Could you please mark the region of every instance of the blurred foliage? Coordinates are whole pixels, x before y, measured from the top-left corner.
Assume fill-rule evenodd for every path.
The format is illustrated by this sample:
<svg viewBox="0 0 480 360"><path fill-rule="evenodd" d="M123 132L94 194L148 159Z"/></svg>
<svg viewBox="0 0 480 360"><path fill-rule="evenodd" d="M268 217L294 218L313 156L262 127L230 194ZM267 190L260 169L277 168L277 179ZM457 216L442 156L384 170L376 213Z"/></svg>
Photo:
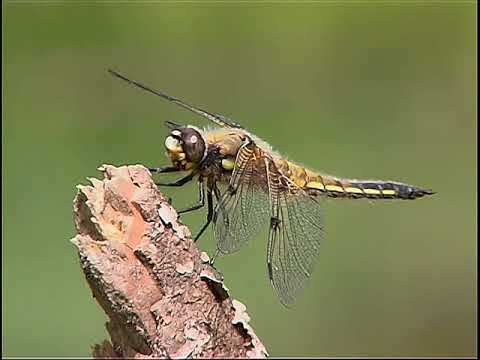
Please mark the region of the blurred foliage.
<svg viewBox="0 0 480 360"><path fill-rule="evenodd" d="M3 176L3 354L9 356L89 356L91 345L108 337L102 324L107 320L86 286L73 245L68 240L74 236L72 204L77 184L87 184L87 177L100 177L97 167L104 163L166 165L163 142L168 130L162 122L171 120L203 126L211 124L155 97L130 87L106 74L109 67L212 111L231 116L293 160L333 175L357 178L393 179L438 190L435 197L412 202L325 201L326 240L315 272L304 294L292 310L281 307L265 275L266 232L236 254L217 260L234 297L247 304L254 328L273 356L471 356L476 354L476 45L476 2L345 3L138 3L46 2L42 4L2 2L3 62L2 164ZM196 186L192 184L183 189L165 189L179 207L194 202ZM183 219L195 232L204 220L205 212L184 215ZM198 245L212 254L215 245L209 229Z"/></svg>

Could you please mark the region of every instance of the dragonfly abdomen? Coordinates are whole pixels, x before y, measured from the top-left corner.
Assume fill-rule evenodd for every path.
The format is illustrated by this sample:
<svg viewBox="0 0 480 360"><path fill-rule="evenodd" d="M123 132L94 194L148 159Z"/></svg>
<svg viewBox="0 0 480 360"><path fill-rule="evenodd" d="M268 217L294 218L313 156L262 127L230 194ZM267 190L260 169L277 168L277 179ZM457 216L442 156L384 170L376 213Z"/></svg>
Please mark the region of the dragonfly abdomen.
<svg viewBox="0 0 480 360"><path fill-rule="evenodd" d="M353 180L319 176L309 182L304 186L308 189L317 190L330 197L366 198L373 199L416 199L428 195L432 195L434 192L428 189L422 189L411 185L390 181Z"/></svg>

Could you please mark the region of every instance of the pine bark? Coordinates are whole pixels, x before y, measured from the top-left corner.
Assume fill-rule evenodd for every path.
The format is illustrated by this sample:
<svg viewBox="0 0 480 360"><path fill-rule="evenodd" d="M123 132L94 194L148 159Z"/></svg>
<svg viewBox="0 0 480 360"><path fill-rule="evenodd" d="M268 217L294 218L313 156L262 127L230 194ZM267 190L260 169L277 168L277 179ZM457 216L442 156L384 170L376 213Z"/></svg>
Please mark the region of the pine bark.
<svg viewBox="0 0 480 360"><path fill-rule="evenodd" d="M200 251L192 241L189 229L179 221L177 212L157 189L148 170L140 165L116 167L104 164L100 169L104 176L104 180L90 179L92 186L79 186L74 202L74 216L77 234L72 241L78 250L81 267L94 297L110 319L105 324L111 339L93 347L93 356L97 358L113 357L130 358L257 358L268 356L267 351L248 323L250 319L243 304L231 298L219 274L209 263L208 255Z"/></svg>

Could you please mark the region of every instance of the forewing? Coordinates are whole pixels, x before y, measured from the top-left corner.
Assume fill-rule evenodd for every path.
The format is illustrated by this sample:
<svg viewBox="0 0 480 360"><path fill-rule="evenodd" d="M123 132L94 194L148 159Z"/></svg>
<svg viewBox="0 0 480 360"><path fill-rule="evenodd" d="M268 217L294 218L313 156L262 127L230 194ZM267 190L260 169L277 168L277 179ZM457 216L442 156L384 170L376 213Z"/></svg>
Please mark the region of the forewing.
<svg viewBox="0 0 480 360"><path fill-rule="evenodd" d="M291 183L286 186L281 177L270 171L269 176L272 209L267 256L268 271L270 279L280 300L284 305L289 306L293 304L296 298L303 290L317 260L323 235L322 215L319 201L300 188Z"/></svg>
<svg viewBox="0 0 480 360"><path fill-rule="evenodd" d="M220 254L228 254L236 251L259 231L261 226L267 224L270 207L268 193L266 187L266 180L265 165L262 159L256 158L254 154L254 146L252 143L243 147L239 152L229 185L223 194L215 210L214 219L213 218L215 236L217 243L217 248Z"/></svg>

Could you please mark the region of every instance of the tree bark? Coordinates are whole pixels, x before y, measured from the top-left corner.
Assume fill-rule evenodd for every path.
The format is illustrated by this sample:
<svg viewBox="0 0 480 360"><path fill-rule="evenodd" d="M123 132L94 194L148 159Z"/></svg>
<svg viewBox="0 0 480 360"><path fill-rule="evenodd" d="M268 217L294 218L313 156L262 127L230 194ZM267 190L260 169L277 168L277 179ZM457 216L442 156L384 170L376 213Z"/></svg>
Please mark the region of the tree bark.
<svg viewBox="0 0 480 360"><path fill-rule="evenodd" d="M264 357L268 356L266 349L248 324L249 318L244 305L231 298L218 273L209 263L208 255L200 251L192 241L189 229L179 221L175 210L158 190L148 170L140 165L116 167L104 164L100 169L104 175L104 180L90 179L92 186L79 186L74 202L74 217L78 234L72 241L78 249L81 266L94 297L110 319L106 324L111 339L93 347L93 356L99 358L109 357L140 358L229 358Z"/></svg>

